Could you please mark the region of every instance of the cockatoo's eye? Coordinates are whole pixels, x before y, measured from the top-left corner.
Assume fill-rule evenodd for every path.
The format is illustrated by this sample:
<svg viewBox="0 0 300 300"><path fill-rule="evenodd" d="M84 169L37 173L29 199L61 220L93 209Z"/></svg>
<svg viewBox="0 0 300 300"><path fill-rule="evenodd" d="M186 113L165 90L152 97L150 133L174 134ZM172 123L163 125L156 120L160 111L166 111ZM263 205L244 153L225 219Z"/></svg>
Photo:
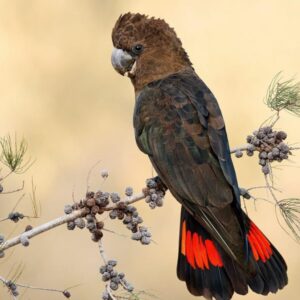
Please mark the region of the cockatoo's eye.
<svg viewBox="0 0 300 300"><path fill-rule="evenodd" d="M137 45L133 46L132 51L134 54L139 55L143 50L143 45L139 44L135 44Z"/></svg>

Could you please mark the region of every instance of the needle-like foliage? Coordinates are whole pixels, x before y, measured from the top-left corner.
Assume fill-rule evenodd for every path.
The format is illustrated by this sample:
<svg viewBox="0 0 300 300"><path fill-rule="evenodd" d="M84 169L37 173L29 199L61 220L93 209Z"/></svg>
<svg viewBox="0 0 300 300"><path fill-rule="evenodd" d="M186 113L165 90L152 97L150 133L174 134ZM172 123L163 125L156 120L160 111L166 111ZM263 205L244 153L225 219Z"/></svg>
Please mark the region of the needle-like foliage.
<svg viewBox="0 0 300 300"><path fill-rule="evenodd" d="M19 143L16 137L13 140L10 135L5 136L7 137L0 138L0 161L5 165L12 171L10 172L18 173L22 173L26 171L31 165L32 163L30 159L29 159L25 161L25 157L27 150L28 145L25 139L22 139Z"/></svg>
<svg viewBox="0 0 300 300"><path fill-rule="evenodd" d="M283 199L278 202L278 204L282 216L289 228L295 237L297 241L300 241L300 199L296 198L292 198L290 199Z"/></svg>
<svg viewBox="0 0 300 300"><path fill-rule="evenodd" d="M294 79L290 79L283 82L279 72L273 79L270 84L266 96L265 101L268 107L278 112L284 109L293 114L300 117L300 82L295 82Z"/></svg>
<svg viewBox="0 0 300 300"><path fill-rule="evenodd" d="M157 299L159 298L151 293L144 291L138 291L136 292L128 293L128 292L121 294L120 299L135 300L142 300L153 299Z"/></svg>

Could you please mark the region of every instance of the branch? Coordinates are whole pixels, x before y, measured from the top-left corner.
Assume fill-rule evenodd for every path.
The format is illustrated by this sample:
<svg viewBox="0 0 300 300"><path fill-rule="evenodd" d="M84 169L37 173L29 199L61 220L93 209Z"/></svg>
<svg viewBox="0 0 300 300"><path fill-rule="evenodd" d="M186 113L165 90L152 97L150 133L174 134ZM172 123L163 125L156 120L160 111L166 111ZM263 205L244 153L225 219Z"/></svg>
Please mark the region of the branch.
<svg viewBox="0 0 300 300"><path fill-rule="evenodd" d="M139 201L145 198L146 196L147 195L143 192L140 193L132 196L130 196L126 197L123 201L126 205L129 205ZM117 203L116 205L115 205L108 207L104 208L105 211L108 211L116 209L119 207Z"/></svg>
<svg viewBox="0 0 300 300"><path fill-rule="evenodd" d="M70 298L71 295L69 291L65 290L61 290L52 288L48 288L38 287L26 284L19 283L14 281L5 279L4 277L0 276L0 280L8 289L14 298L16 300L19 293L17 290L17 286L18 287L29 289L45 291L61 293L67 298Z"/></svg>
<svg viewBox="0 0 300 300"><path fill-rule="evenodd" d="M98 243L99 247L99 251L102 259L105 265L106 263L107 265L107 260L104 249L101 239Z"/></svg>
<svg viewBox="0 0 300 300"><path fill-rule="evenodd" d="M247 151L249 149L250 145L251 144L246 144L248 145L238 146L240 147L235 147L231 149L230 148L230 153L233 154L240 151Z"/></svg>
<svg viewBox="0 0 300 300"><path fill-rule="evenodd" d="M46 232L59 226L74 220L81 217L85 216L88 212L86 208L73 211L71 214L64 215L58 218L38 226L15 237L4 242L0 248L0 252L4 251L21 243L21 239L30 239L42 233ZM131 196L124 199L125 204L132 204L145 198L146 196L142 191L142 193ZM118 208L118 204L116 204L111 206L103 208L103 211L110 211Z"/></svg>
<svg viewBox="0 0 300 300"><path fill-rule="evenodd" d="M42 233L50 230L57 227L70 221L72 221L86 214L86 209L83 209L75 211L74 212L68 215L63 216L48 222L38 226L15 237L4 242L2 246L0 247L0 251L4 251L21 243L21 237L27 238L29 239Z"/></svg>
<svg viewBox="0 0 300 300"><path fill-rule="evenodd" d="M1 195L8 194L16 193L23 190L25 185L24 180L22 183L22 186L13 190L7 191L8 192L4 192L0 193L3 194Z"/></svg>
<svg viewBox="0 0 300 300"><path fill-rule="evenodd" d="M100 255L104 263L104 265L107 265L107 260L103 245L101 240L98 242ZM108 283L107 285L106 283L105 288L105 289L107 293L112 300L116 300L116 299L113 294Z"/></svg>
<svg viewBox="0 0 300 300"><path fill-rule="evenodd" d="M108 260L101 240L98 241L100 255L104 263L105 264L100 267L100 272L102 275L102 280L107 283L105 285L105 290L103 294L102 295L102 299L109 300L115 300L120 299L119 295L115 295L112 291L117 291L120 285L125 291L126 291L130 294L131 294L134 288L131 284L129 284L125 278L125 274L116 272L114 268L117 264L117 261L113 260ZM124 297L124 299L129 299L128 297Z"/></svg>

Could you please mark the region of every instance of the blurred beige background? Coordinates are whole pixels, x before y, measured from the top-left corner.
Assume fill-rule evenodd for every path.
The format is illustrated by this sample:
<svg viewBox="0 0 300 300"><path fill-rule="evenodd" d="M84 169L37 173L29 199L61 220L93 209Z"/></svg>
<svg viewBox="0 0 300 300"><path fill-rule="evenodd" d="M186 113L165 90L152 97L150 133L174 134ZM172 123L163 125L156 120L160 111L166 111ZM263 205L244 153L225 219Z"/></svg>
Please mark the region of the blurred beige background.
<svg viewBox="0 0 300 300"><path fill-rule="evenodd" d="M52 0L0 1L0 136L10 133L26 137L29 144L29 154L37 161L25 175L12 177L7 183L6 188L17 187L25 176L28 192L32 175L37 186L37 195L42 207L42 214L40 220L24 221L16 227L12 224L0 224L0 231L6 235L19 232L29 223L37 225L62 214L64 204L71 202L73 190L77 199L85 194L87 174L91 166L100 159L100 165L91 176L91 185L94 189L101 188L122 193L126 186L131 185L137 192L143 187L145 179L151 176L151 166L146 156L139 152L135 144L132 125L132 114L134 102L133 89L128 79L118 75L110 66L111 30L119 15L128 11L143 13L166 19L177 31L198 73L217 96L225 118L231 146L243 144L246 136L261 124L270 113L262 101L269 82L278 71L282 70L287 77L295 75L299 78L300 62L300 1L255 1L170 1ZM33 239L29 248L16 247L13 253L0 263L0 274L5 275L11 270L15 270L18 263L23 263L26 268L18 281L45 287L65 288L80 283L79 287L72 290L73 299L100 299L103 287L98 271L101 261L96 244L90 242L90 235L85 231L69 232L63 227ZM145 247L128 239L106 233L104 243L109 257L119 259L119 269L125 271L128 278L137 289L150 291L161 299L168 300L194 299L187 291L184 284L176 279L176 270L179 217L179 206L169 194L164 208L151 211L143 202L137 205L157 244ZM267 299L299 299L300 290L299 257L299 246L281 230L275 218L273 206L259 201L255 210L252 202L247 205L251 216L277 247L286 259L289 267L289 285L277 295L270 295ZM240 186L249 187L263 184L263 177L254 158L234 159ZM285 190L285 196L300 196L299 185L299 169L293 166L276 171L277 186ZM278 126L287 130L290 143L300 141L299 127L300 120L285 113ZM27 291L22 299L63 299L59 294L35 291ZM14 206L17 195L0 198L1 218ZM99 175L99 168L108 168L111 177L103 184ZM30 201L27 196L18 208L27 214L31 213ZM109 228L128 234L119 221L107 223ZM246 297L235 296L234 299L263 299L251 293ZM0 299L10 299L5 289L0 286ZM292 159L297 167L300 162L300 153Z"/></svg>

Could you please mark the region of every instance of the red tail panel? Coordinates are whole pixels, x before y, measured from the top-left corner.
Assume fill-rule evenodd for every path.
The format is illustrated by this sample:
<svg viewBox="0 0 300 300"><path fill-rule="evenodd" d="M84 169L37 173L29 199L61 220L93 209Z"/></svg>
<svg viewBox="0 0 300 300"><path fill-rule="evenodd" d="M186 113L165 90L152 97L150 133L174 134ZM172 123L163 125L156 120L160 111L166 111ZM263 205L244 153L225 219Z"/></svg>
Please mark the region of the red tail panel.
<svg viewBox="0 0 300 300"><path fill-rule="evenodd" d="M181 227L182 228L181 237L181 253L186 257L188 262L193 269L197 267L203 270L205 269L209 269L211 265L218 267L223 267L223 263L220 255L214 243L211 239L206 239L202 236L196 232L191 232L190 230L186 230L186 221L184 221Z"/></svg>
<svg viewBox="0 0 300 300"><path fill-rule="evenodd" d="M202 236L200 236L199 241L199 248L201 257L203 262L206 269L209 269L209 265L207 253L206 248L204 245Z"/></svg>
<svg viewBox="0 0 300 300"><path fill-rule="evenodd" d="M249 233L248 231L247 237L250 244L253 255L256 261L260 260L265 263L271 256L272 254L272 249L270 243L267 239L263 234L251 220L250 226Z"/></svg>
<svg viewBox="0 0 300 300"><path fill-rule="evenodd" d="M223 263L221 257L212 240L206 240L205 243L209 259L210 263L215 266L222 267L223 267Z"/></svg>
<svg viewBox="0 0 300 300"><path fill-rule="evenodd" d="M191 231L187 231L186 238L186 254L188 263L195 269L195 264L194 253L192 240L192 236Z"/></svg>

